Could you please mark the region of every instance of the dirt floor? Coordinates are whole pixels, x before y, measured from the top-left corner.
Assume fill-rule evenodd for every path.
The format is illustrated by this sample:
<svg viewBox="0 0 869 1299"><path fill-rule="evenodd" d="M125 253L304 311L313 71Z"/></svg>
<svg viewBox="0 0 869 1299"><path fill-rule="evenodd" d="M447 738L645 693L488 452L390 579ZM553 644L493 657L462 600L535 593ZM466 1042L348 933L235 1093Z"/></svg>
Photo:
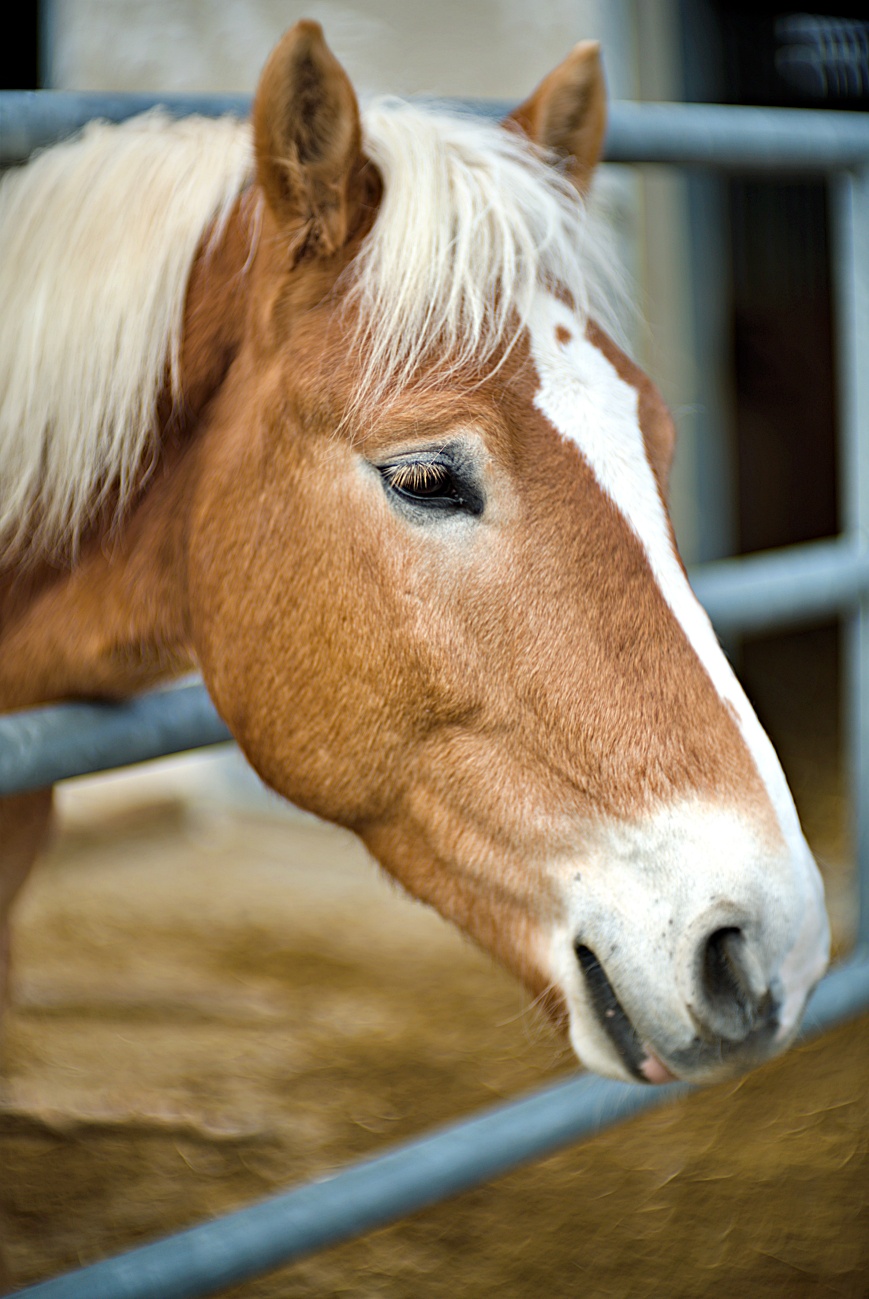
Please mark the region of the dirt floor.
<svg viewBox="0 0 869 1299"><path fill-rule="evenodd" d="M14 1276L23 1285L244 1204L497 1100L543 1084L571 1066L566 1049L538 1017L517 985L437 918L390 887L351 836L297 815L289 817L250 793L238 768L217 757L191 765L154 766L146 779L74 782L62 793L59 835L22 901L17 920L17 989L0 1092L0 1222ZM237 1296L531 1297L869 1296L869 1019L802 1048L738 1083L707 1090L421 1215L231 1292ZM853 906L842 839L839 780L826 764L804 817L827 868L836 934L846 944Z"/></svg>

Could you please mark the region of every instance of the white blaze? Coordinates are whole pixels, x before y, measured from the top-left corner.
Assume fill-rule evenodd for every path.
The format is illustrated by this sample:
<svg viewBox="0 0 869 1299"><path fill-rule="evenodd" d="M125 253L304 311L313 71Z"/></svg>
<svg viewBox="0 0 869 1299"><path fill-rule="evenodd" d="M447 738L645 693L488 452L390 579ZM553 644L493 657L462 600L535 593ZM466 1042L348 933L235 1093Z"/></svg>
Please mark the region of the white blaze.
<svg viewBox="0 0 869 1299"><path fill-rule="evenodd" d="M612 1051L583 990L572 947L576 932L586 933L593 950L601 951L627 1011L665 1054L692 1042L695 1030L686 1012L692 992L679 984L692 975L683 948L699 942L710 926L742 922L741 913L761 917L753 936L757 954L780 994L777 1040L786 1042L794 1031L809 991L827 966L829 938L821 878L799 825L796 810L778 759L716 640L710 621L694 595L675 552L665 508L644 446L639 419L639 394L586 337L580 318L564 303L541 290L529 318L530 348L540 381L534 403L559 434L574 445L641 544L655 582L720 698L730 708L766 789L781 828L785 851L768 853L740 809L726 810L689 801L659 809L640 824L609 825L599 845L587 844L591 869L575 875L565 925L551 936L550 959L556 980L569 992L573 1043L581 1059L605 1072Z"/></svg>
<svg viewBox="0 0 869 1299"><path fill-rule="evenodd" d="M791 794L773 748L736 679L717 640L709 620L692 591L674 551L664 506L646 453L640 428L637 390L621 378L607 357L586 338L583 326L569 306L543 290L538 294L529 322L531 351L541 383L534 403L563 437L576 445L591 468L602 490L611 498L642 545L656 583L722 700L730 705L774 807L788 847L799 856L807 852ZM556 333L560 325L570 336L560 343Z"/></svg>

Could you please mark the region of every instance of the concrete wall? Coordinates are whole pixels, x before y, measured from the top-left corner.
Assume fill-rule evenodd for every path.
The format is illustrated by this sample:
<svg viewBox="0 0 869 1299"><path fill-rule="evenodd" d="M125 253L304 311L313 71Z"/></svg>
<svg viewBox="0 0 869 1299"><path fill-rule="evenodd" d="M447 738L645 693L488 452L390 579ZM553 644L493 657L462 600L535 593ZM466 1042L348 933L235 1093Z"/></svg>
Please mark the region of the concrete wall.
<svg viewBox="0 0 869 1299"><path fill-rule="evenodd" d="M472 0L365 0L358 4L319 0L54 0L49 19L53 34L47 57L48 80L56 89L252 91L263 62L279 35L301 16L320 20L329 42L362 93L434 93L459 96L522 97L579 39L603 34L600 0Z"/></svg>

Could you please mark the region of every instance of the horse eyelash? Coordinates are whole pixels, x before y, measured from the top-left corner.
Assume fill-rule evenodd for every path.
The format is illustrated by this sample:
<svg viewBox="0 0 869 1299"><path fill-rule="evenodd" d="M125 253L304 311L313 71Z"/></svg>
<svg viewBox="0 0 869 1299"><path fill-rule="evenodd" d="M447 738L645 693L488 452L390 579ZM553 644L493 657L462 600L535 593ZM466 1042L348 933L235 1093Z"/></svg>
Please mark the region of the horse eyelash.
<svg viewBox="0 0 869 1299"><path fill-rule="evenodd" d="M426 491L443 484L448 477L448 473L443 466L436 463L430 463L415 461L386 467L385 472L390 486L400 490L415 492Z"/></svg>

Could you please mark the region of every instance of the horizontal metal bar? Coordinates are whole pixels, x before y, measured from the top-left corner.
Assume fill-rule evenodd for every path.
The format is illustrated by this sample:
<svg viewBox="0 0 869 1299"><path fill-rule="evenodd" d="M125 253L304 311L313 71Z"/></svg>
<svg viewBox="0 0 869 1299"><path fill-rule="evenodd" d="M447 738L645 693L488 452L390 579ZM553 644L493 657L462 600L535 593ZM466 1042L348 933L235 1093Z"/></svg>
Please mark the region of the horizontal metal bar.
<svg viewBox="0 0 869 1299"><path fill-rule="evenodd" d="M0 94L0 166L24 160L34 151L73 134L91 120L97 119L119 122L161 105L170 115L179 117L195 114L214 116L228 114L243 117L250 112L251 98L245 95L122 93L99 93L56 91L7 91Z"/></svg>
<svg viewBox="0 0 869 1299"><path fill-rule="evenodd" d="M686 1086L644 1087L582 1075L441 1129L316 1182L155 1243L19 1292L31 1299L186 1299L206 1296L382 1226L580 1140L641 1111L676 1098L692 1090ZM812 995L805 1031L817 1034L869 1007L869 956L865 953L830 973Z"/></svg>
<svg viewBox="0 0 869 1299"><path fill-rule="evenodd" d="M47 786L60 779L121 767L179 752L220 743L232 738L201 683L143 695L120 703L78 703L51 705L0 717L0 795L18 793Z"/></svg>
<svg viewBox="0 0 869 1299"><path fill-rule="evenodd" d="M609 162L637 164L642 163L769 173L826 173L862 165L869 160L869 117L866 113L766 108L723 105L616 101L611 103L603 157ZM441 102L486 116L502 119L514 106L504 101L454 100Z"/></svg>
<svg viewBox="0 0 869 1299"><path fill-rule="evenodd" d="M605 159L613 162L648 163L770 173L829 172L859 165L869 158L869 114L814 110L776 109L718 105L621 102L613 105L611 124L605 147Z"/></svg>
<svg viewBox="0 0 869 1299"><path fill-rule="evenodd" d="M203 686L196 684L145 695L120 703L80 703L51 705L0 717L0 795L25 792L68 778L131 764L230 740L230 733L215 711ZM703 566L691 572L692 586L720 632L755 631L843 613L869 592L869 552L841 540L799 546Z"/></svg>
<svg viewBox="0 0 869 1299"><path fill-rule="evenodd" d="M869 121L866 114L815 110L774 109L696 104L637 103L622 101L611 104L604 156L611 162L656 163L736 170L827 173L869 161ZM203 95L105 94L56 91L11 91L0 94L0 165L22 160L30 153L76 131L94 116L117 122L159 104L175 115L194 113L245 115L250 110L251 97L239 95ZM508 102L485 100L439 100L433 102L490 117L502 117L514 106Z"/></svg>
<svg viewBox="0 0 869 1299"><path fill-rule="evenodd" d="M835 616L852 610L869 592L869 549L845 539L802 544L744 557L713 562L694 569L690 575L693 588L720 634L755 632Z"/></svg>

